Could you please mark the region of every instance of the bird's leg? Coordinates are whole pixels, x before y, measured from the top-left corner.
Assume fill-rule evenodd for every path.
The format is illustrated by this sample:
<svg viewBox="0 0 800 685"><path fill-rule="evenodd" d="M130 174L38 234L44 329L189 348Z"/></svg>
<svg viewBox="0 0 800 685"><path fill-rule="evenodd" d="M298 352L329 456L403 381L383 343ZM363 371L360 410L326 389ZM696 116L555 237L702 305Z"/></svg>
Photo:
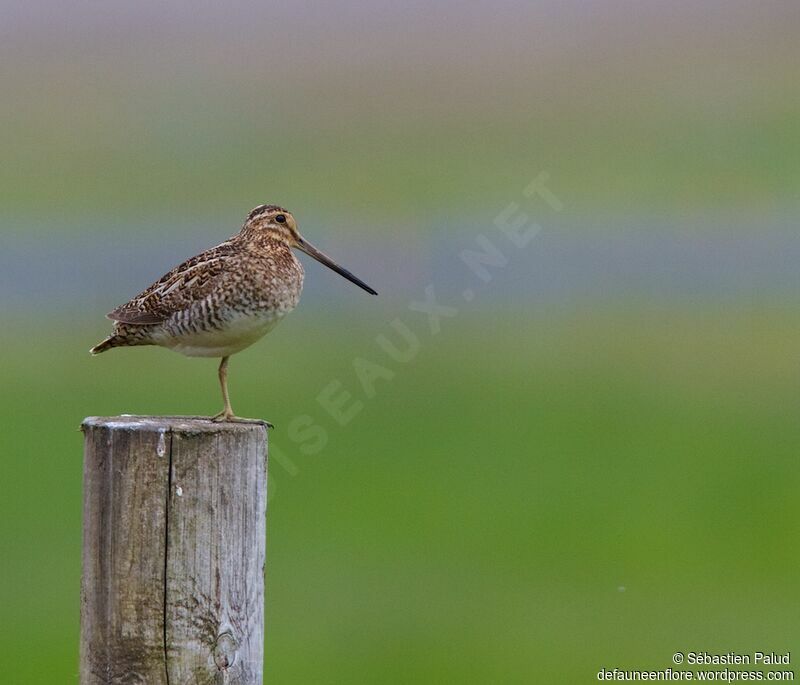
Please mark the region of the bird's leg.
<svg viewBox="0 0 800 685"><path fill-rule="evenodd" d="M212 417L211 421L220 422L230 422L253 423L263 424L270 428L274 428L270 422L256 419L249 419L236 417L233 412L230 401L227 385L227 372L229 356L224 356L221 361L218 372L219 378L224 404L223 410L219 413Z"/></svg>
<svg viewBox="0 0 800 685"><path fill-rule="evenodd" d="M231 407L227 385L227 372L229 355L222 358L219 368L218 373L224 404L223 410L211 419L215 421L229 421L235 418Z"/></svg>

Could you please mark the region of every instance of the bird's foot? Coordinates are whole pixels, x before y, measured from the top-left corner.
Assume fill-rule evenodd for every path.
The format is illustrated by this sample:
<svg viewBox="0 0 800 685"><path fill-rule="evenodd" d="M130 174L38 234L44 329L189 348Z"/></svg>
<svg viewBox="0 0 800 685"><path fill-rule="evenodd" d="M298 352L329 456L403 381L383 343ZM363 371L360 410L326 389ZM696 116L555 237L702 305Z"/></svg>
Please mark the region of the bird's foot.
<svg viewBox="0 0 800 685"><path fill-rule="evenodd" d="M224 411L224 410L210 418L210 421L218 423L228 422L235 423L247 423L264 425L268 428L274 428L273 424L267 421L260 419L254 419L239 417L235 416L232 412Z"/></svg>

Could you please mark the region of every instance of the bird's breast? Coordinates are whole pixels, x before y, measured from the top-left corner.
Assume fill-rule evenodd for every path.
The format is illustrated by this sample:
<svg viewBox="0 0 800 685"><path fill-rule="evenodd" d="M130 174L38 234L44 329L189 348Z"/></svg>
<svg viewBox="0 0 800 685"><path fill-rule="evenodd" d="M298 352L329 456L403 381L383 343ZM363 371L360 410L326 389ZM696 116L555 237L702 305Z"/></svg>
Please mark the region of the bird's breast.
<svg viewBox="0 0 800 685"><path fill-rule="evenodd" d="M192 303L188 308L177 312L153 335L153 342L189 356L221 357L233 354L246 348L268 333L283 317L294 309L299 301L304 277L302 265L288 249L283 252L253 256L243 259L234 270L229 271L217 287L205 297Z"/></svg>
<svg viewBox="0 0 800 685"><path fill-rule="evenodd" d="M299 301L302 290L304 278L304 273L302 265L288 248L287 250L262 256L249 275L251 280L251 287L243 290L248 292L253 306L260 310L287 313L295 308Z"/></svg>

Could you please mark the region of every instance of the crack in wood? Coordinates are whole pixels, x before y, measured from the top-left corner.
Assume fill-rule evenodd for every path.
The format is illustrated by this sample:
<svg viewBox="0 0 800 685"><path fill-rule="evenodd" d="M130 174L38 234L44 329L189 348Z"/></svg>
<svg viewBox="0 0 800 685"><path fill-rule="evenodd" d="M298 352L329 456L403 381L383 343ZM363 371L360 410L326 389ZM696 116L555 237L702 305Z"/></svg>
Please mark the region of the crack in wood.
<svg viewBox="0 0 800 685"><path fill-rule="evenodd" d="M164 665L166 685L170 685L169 664L169 656L167 632L168 628L168 579L169 545L170 502L172 487L172 429L161 433L159 440L159 456L165 456L161 453L165 432L169 434L167 477L166 499L165 508L164 554L163 599L163 641Z"/></svg>

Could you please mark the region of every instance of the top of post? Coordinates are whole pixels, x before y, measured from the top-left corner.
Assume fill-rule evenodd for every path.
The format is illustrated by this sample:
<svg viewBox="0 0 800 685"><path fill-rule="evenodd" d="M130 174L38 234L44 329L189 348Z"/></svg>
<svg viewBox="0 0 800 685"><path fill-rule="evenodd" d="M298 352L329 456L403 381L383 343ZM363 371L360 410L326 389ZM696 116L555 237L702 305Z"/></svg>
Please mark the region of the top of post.
<svg viewBox="0 0 800 685"><path fill-rule="evenodd" d="M249 420L245 422L215 422L206 417L186 416L143 416L122 414L118 416L102 417L88 417L83 420L80 428L106 428L114 430L132 430L150 432L209 433L248 433L255 431L266 433L266 422L258 420Z"/></svg>

